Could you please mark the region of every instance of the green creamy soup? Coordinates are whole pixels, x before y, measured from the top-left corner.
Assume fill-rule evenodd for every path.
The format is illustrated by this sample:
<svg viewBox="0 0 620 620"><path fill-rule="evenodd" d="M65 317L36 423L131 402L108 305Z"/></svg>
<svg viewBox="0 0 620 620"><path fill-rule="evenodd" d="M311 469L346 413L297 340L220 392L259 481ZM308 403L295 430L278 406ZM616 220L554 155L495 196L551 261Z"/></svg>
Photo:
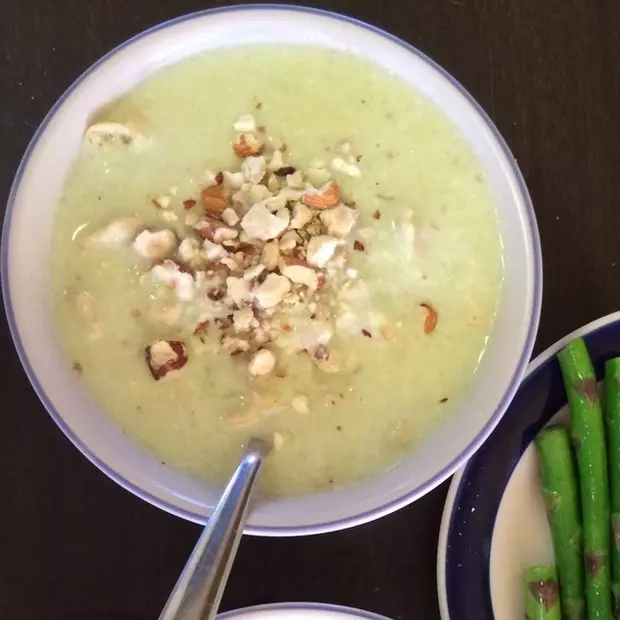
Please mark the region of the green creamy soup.
<svg viewBox="0 0 620 620"><path fill-rule="evenodd" d="M103 408L124 431L163 462L199 478L220 483L230 476L250 436L269 438L276 448L266 463L261 481L265 493L277 495L308 494L350 483L389 468L451 414L471 384L493 326L503 278L501 239L490 190L479 162L464 139L436 106L400 79L355 56L315 48L258 46L210 53L162 70L98 113L69 174L55 219L52 268L57 330L70 362ZM334 214L350 217L341 230Z"/></svg>

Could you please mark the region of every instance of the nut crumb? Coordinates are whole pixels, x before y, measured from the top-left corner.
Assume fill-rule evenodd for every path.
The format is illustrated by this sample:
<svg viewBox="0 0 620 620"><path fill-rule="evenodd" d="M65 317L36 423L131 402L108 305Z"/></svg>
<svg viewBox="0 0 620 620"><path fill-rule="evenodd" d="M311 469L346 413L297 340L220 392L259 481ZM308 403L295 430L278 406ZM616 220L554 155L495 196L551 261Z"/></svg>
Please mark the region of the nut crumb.
<svg viewBox="0 0 620 620"><path fill-rule="evenodd" d="M435 329L437 325L438 320L438 316L436 310L428 304L424 303L419 305L425 315L424 328L424 333L428 334L432 333Z"/></svg>
<svg viewBox="0 0 620 620"><path fill-rule="evenodd" d="M372 217L377 220L381 219L381 212L377 209L372 213Z"/></svg>
<svg viewBox="0 0 620 620"><path fill-rule="evenodd" d="M353 246L353 248L354 250L363 252L365 251L365 247L364 244L357 240L355 240Z"/></svg>
<svg viewBox="0 0 620 620"><path fill-rule="evenodd" d="M372 336L371 332L366 329L362 329L361 332L364 336L368 338L372 338Z"/></svg>
<svg viewBox="0 0 620 620"><path fill-rule="evenodd" d="M81 363L79 362L74 362L72 366L72 369L79 374L83 374L83 367Z"/></svg>

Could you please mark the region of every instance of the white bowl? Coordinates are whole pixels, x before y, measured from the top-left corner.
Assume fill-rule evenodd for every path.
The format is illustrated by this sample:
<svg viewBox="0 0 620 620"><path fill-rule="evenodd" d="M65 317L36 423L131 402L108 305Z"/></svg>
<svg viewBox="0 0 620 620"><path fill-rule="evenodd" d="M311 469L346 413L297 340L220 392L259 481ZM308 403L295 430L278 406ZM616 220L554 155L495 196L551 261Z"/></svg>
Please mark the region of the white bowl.
<svg viewBox="0 0 620 620"><path fill-rule="evenodd" d="M443 109L476 151L492 187L503 237L505 268L505 282L498 319L473 387L451 418L395 467L365 482L329 493L261 502L253 511L246 531L252 534L280 536L312 534L351 527L385 515L417 499L441 483L473 454L495 427L514 394L530 357L540 312L542 272L538 234L530 199L513 157L487 116L458 83L420 52L389 34L348 18L311 9L255 5L205 11L168 22L135 37L100 60L71 87L49 113L30 144L19 169L9 199L2 236L2 287L9 323L19 356L35 389L56 423L83 454L115 481L142 498L170 512L196 522L205 522L220 489L201 483L180 472L161 465L155 457L139 448L101 411L70 366L57 341L53 322L49 262L51 232L55 209L66 174L80 148L83 130L90 114L158 69L197 53L216 48L261 42L302 43L347 51L366 58L407 80Z"/></svg>

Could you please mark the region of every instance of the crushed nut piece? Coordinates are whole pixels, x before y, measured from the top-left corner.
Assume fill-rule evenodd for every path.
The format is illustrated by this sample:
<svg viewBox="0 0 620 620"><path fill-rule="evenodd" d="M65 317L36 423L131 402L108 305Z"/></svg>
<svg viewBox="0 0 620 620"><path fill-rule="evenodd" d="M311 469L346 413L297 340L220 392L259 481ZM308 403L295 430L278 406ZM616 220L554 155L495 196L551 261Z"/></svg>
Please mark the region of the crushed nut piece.
<svg viewBox="0 0 620 620"><path fill-rule="evenodd" d="M267 169L265 158L262 156L249 156L244 161L242 165L242 173L246 182L258 185L264 177Z"/></svg>
<svg viewBox="0 0 620 620"><path fill-rule="evenodd" d="M438 320L438 316L436 310L428 304L424 303L419 305L423 312L425 317L424 326L424 332L428 334L432 333L435 329L437 325Z"/></svg>
<svg viewBox="0 0 620 620"><path fill-rule="evenodd" d="M312 290L316 290L318 283L318 275L314 270L306 266L298 265L288 265L280 269L281 273L294 283L306 286Z"/></svg>
<svg viewBox="0 0 620 620"><path fill-rule="evenodd" d="M275 269L278 265L280 253L279 245L279 241L276 239L266 244L263 248L261 260L267 270L271 271Z"/></svg>
<svg viewBox="0 0 620 620"><path fill-rule="evenodd" d="M261 349L254 354L248 366L248 372L253 376L262 376L270 373L275 366L275 356L269 349Z"/></svg>
<svg viewBox="0 0 620 620"><path fill-rule="evenodd" d="M281 217L273 214L263 205L259 204L255 204L245 215L241 222L241 226L246 233L252 238L267 241L276 237L282 233L287 227L289 222Z"/></svg>
<svg viewBox="0 0 620 620"><path fill-rule="evenodd" d="M292 398L292 405L295 410L299 413L307 414L309 411L309 400L308 396L304 395L298 395Z"/></svg>
<svg viewBox="0 0 620 620"><path fill-rule="evenodd" d="M260 285L254 290L253 295L260 307L265 308L272 308L281 302L286 294L291 290L291 281L286 277L281 275L270 273Z"/></svg>
<svg viewBox="0 0 620 620"><path fill-rule="evenodd" d="M329 260L333 257L336 249L340 243L340 239L326 235L320 235L311 238L308 243L306 257L309 264L322 268L326 265Z"/></svg>
<svg viewBox="0 0 620 620"><path fill-rule="evenodd" d="M224 192L220 186L210 186L203 189L201 193L201 199L206 214L214 216L220 216L228 206L228 202L224 193Z"/></svg>
<svg viewBox="0 0 620 620"><path fill-rule="evenodd" d="M237 119L233 125L234 130L241 133L246 132L252 132L256 131L256 123L255 119L252 115L246 114L248 115L243 115Z"/></svg>
<svg viewBox="0 0 620 620"><path fill-rule="evenodd" d="M145 352L146 360L152 375L155 380L159 380L180 369L187 363L188 359L185 344L181 341L158 339L145 348Z"/></svg>
<svg viewBox="0 0 620 620"><path fill-rule="evenodd" d="M240 219L235 210L230 207L224 209L221 215L222 220L229 226L234 226L238 223Z"/></svg>
<svg viewBox="0 0 620 620"><path fill-rule="evenodd" d="M315 209L330 209L337 206L340 201L340 187L334 182L329 182L318 190L313 188L307 190L303 195L303 202L308 206Z"/></svg>
<svg viewBox="0 0 620 620"><path fill-rule="evenodd" d="M136 238L133 243L134 250L141 256L150 260L160 260L169 257L173 252L177 242L176 235L171 230L163 230L152 232L148 230L144 230Z"/></svg>
<svg viewBox="0 0 620 620"><path fill-rule="evenodd" d="M348 235L355 225L358 213L355 209L341 204L332 209L326 210L320 213L320 220L326 226L328 234L338 237L344 237Z"/></svg>
<svg viewBox="0 0 620 620"><path fill-rule="evenodd" d="M254 318L254 314L252 308L248 306L234 312L233 317L234 327L237 332L244 332L248 330Z"/></svg>
<svg viewBox="0 0 620 620"><path fill-rule="evenodd" d="M336 171L341 172L349 176L358 178L361 177L361 172L360 168L356 165L352 163L348 163L342 158L338 157L331 160L331 168Z"/></svg>
<svg viewBox="0 0 620 620"><path fill-rule="evenodd" d="M172 201L171 197L167 196L161 196L152 200L153 204L158 208L162 209L166 209L170 207Z"/></svg>
<svg viewBox="0 0 620 620"><path fill-rule="evenodd" d="M260 154L264 148L264 144L261 138L255 134L249 133L245 133L239 135L233 145L233 152L239 157L246 157Z"/></svg>

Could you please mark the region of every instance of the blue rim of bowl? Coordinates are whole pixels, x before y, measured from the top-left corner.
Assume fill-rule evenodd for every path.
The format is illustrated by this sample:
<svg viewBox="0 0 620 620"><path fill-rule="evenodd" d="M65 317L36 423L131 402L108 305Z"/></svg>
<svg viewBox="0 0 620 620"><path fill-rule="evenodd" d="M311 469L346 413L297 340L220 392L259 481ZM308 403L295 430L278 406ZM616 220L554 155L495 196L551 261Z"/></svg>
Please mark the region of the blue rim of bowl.
<svg viewBox="0 0 620 620"><path fill-rule="evenodd" d="M517 464L536 435L567 402L561 372L555 358L560 349L574 338L584 337L599 380L603 377L605 360L620 355L620 312L616 312L588 324L566 336L542 353L530 364L525 378L513 401L493 435L452 481L443 512L438 548L437 563L438 596L442 620L494 620L490 582L490 562L493 531L504 491Z"/></svg>
<svg viewBox="0 0 620 620"><path fill-rule="evenodd" d="M8 244L15 199L20 182L31 155L45 129L60 107L79 85L95 70L120 51L143 38L172 26L206 16L236 12L248 12L269 10L319 15L351 24L376 34L399 46L424 61L456 89L473 108L491 131L496 142L500 147L514 177L527 219L534 268L531 319L523 350L513 377L503 398L483 428L463 451L425 483L384 505L343 519L306 526L247 526L245 534L261 536L300 536L330 532L357 526L393 512L411 503L436 487L451 475L476 452L497 425L516 392L529 360L535 341L542 301L542 261L539 236L533 206L523 178L511 152L501 135L486 113L465 88L437 63L408 43L383 30L357 19L329 11L300 6L268 4L236 5L199 11L161 23L134 36L107 53L84 72L61 96L50 110L33 136L22 158L11 188L2 230L0 264L3 298L10 331L20 360L35 391L50 415L69 440L98 468L122 487L148 502L172 514L197 523L204 523L207 519L202 515L179 508L133 484L93 454L89 448L75 435L48 398L30 365L22 345L12 308L8 278Z"/></svg>
<svg viewBox="0 0 620 620"><path fill-rule="evenodd" d="M217 615L217 620L234 620L245 614L273 611L277 612L282 611L289 611L293 612L298 611L304 612L309 611L338 613L349 616L352 620L389 620L387 617L354 608L330 604L316 603L274 603L242 608L225 612Z"/></svg>

